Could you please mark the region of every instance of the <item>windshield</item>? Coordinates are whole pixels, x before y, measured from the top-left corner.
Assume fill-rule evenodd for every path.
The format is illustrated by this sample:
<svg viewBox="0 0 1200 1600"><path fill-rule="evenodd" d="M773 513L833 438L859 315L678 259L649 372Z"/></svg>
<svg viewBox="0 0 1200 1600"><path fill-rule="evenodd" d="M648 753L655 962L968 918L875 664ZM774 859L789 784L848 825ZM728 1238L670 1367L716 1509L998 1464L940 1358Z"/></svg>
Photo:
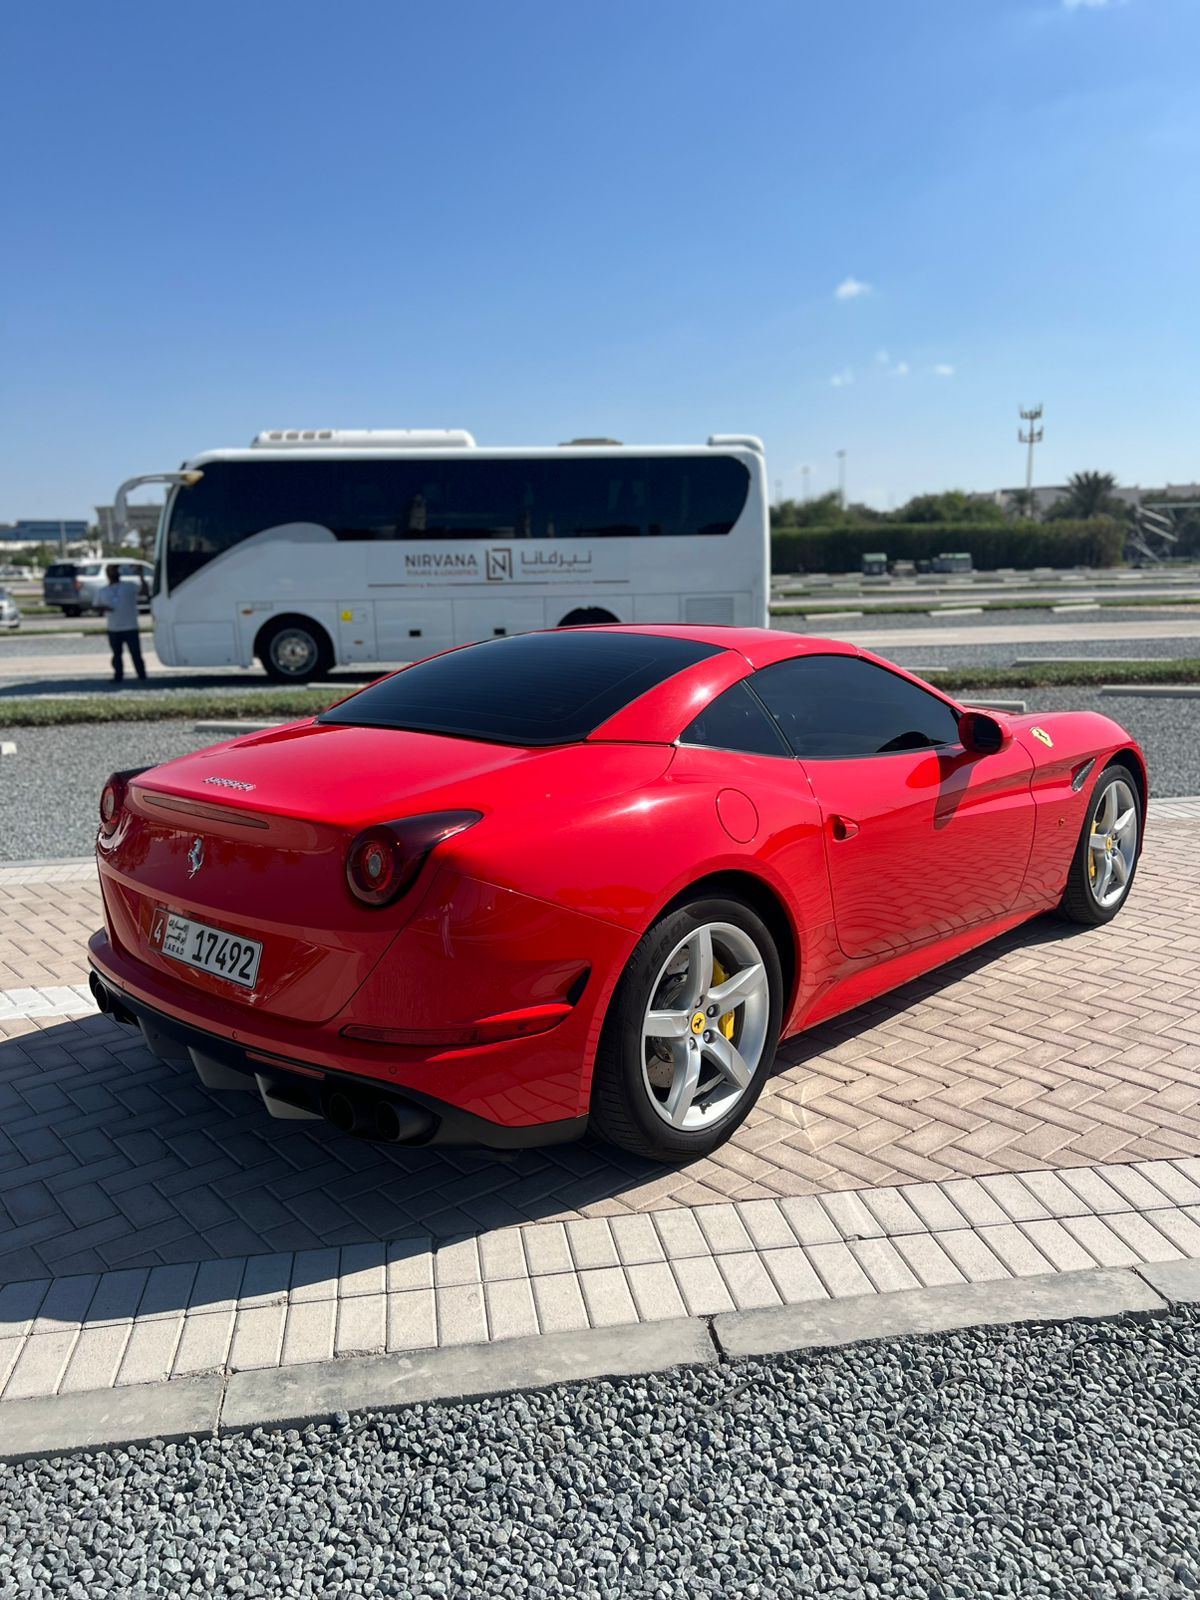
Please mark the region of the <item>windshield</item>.
<svg viewBox="0 0 1200 1600"><path fill-rule="evenodd" d="M724 536L730 532L745 506L750 480L748 469L733 457L715 456L499 459L471 457L449 459L444 451L438 459L210 461L196 484L179 488L172 499L166 542L166 580L172 590L214 558L251 537L296 524L314 525L338 541Z"/></svg>
<svg viewBox="0 0 1200 1600"><path fill-rule="evenodd" d="M321 723L426 731L525 746L561 744L581 740L640 695L680 671L719 651L722 647L671 636L584 630L562 630L483 642L428 659L377 683L320 716Z"/></svg>

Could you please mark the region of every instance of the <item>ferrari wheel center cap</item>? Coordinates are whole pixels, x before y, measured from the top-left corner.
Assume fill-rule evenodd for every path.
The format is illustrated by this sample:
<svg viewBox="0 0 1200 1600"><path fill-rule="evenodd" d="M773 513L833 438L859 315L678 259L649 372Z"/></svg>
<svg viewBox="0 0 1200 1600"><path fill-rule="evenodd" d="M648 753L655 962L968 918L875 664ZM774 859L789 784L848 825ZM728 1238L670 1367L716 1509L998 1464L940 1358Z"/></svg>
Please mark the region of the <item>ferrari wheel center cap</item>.
<svg viewBox="0 0 1200 1600"><path fill-rule="evenodd" d="M701 1035L704 1031L706 1024L706 1017L703 1011L697 1011L693 1016L690 1024L692 1032L696 1035Z"/></svg>

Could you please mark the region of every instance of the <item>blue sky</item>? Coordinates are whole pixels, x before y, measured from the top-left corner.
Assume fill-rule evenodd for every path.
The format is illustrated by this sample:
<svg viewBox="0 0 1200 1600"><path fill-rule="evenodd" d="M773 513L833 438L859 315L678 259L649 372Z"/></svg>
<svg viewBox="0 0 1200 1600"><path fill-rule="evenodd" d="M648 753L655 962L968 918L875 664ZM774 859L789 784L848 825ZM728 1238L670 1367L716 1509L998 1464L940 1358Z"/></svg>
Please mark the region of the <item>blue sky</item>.
<svg viewBox="0 0 1200 1600"><path fill-rule="evenodd" d="M0 273L0 517L85 514L123 478L276 426L468 426L483 444L551 442L597 432L638 442L699 441L713 431L759 432L785 494L830 489L844 447L850 496L886 506L927 487L987 488L1023 480L1017 406L1040 400L1047 406L1038 481L1093 467L1142 484L1199 477L1200 100L1194 92L1200 13L1196 0L741 0L516 0L446 5L268 0L13 4L0 18L2 191Z"/></svg>

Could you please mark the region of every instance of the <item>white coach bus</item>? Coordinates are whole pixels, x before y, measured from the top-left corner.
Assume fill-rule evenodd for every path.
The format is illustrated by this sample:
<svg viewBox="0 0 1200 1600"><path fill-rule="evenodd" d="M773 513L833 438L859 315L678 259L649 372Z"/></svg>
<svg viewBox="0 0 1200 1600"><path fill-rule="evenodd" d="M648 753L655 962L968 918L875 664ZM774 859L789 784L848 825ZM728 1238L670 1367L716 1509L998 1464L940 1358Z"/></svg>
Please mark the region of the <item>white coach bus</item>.
<svg viewBox="0 0 1200 1600"><path fill-rule="evenodd" d="M276 681L307 682L337 665L411 660L458 644L551 626L612 621L767 624L769 581L768 495L761 442L749 436L714 436L703 446L631 447L604 440L579 440L558 448L480 449L464 430L306 431L262 432L248 449L211 451L185 462L181 471L131 479L118 490L115 521L123 523L125 494L136 485L156 481L170 485L157 539L153 607L156 653L169 666L251 665L256 658Z"/></svg>

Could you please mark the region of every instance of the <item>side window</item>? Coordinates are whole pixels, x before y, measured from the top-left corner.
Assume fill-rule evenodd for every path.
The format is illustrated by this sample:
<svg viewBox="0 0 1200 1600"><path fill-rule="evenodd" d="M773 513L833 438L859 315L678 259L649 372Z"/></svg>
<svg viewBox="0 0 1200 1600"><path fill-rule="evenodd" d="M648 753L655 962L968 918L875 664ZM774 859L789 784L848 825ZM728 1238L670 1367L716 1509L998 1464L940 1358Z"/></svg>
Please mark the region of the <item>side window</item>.
<svg viewBox="0 0 1200 1600"><path fill-rule="evenodd" d="M760 703L743 680L722 693L690 723L681 736L680 743L731 751L788 758L790 753L778 731L764 711Z"/></svg>
<svg viewBox="0 0 1200 1600"><path fill-rule="evenodd" d="M780 663L761 670L753 679L754 688L778 724L794 753L803 760L869 756L958 744L957 719L952 709L939 699L887 669L853 656L815 655Z"/></svg>

